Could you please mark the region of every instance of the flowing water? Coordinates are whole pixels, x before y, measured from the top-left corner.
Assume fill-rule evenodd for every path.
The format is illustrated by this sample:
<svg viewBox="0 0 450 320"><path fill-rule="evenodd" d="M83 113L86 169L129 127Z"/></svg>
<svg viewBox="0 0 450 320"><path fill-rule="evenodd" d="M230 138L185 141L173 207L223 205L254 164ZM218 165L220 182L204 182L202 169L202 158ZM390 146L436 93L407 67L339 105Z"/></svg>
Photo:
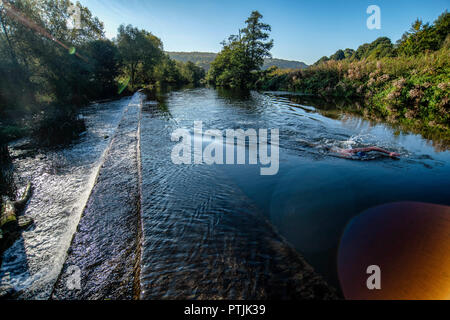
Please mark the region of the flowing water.
<svg viewBox="0 0 450 320"><path fill-rule="evenodd" d="M139 270L140 299L161 298L332 298L335 294L322 282L322 277L339 290L336 272L336 254L341 234L350 219L366 209L383 203L408 200L450 205L450 152L441 150L437 141L428 141L417 135L405 133L382 123L372 123L333 107L308 102L301 96L276 92L243 94L203 88L178 91L148 98L159 102L144 102L140 122L141 200L141 225L133 225L128 228L142 228ZM19 157L15 161L19 178L23 182L32 177L37 189L26 211L35 219L35 227L5 253L0 275L3 281L11 284L26 297L48 297L62 267L71 238L75 231L109 140L103 137L115 130L127 100L91 107L86 113L88 133L73 145L39 155ZM202 121L203 129L279 129L280 164L278 175L260 176L260 165L175 165L171 159L172 148L179 142L171 142L171 133L182 127L194 133L194 121ZM334 147L351 148L377 146L402 154L398 161L377 154L357 160L342 159L327 151ZM109 239L111 243L121 239Z"/></svg>
<svg viewBox="0 0 450 320"><path fill-rule="evenodd" d="M20 141L12 145L10 149L16 171L16 184L23 187L30 181L33 183L33 195L24 214L34 218L34 226L23 233L23 237L4 253L0 273L1 287L5 290L15 290L15 296L22 298L45 299L49 297L65 259L66 253L93 185L106 148L110 142L110 137L116 129L129 98L117 101L101 104L92 104L81 111L87 126L87 131L73 144L49 150L43 150L36 152L27 151L26 141Z"/></svg>
<svg viewBox="0 0 450 320"><path fill-rule="evenodd" d="M144 230L142 286L144 297L200 297L255 298L272 296L267 290L271 289L270 275L278 271L257 266L274 263L258 256L277 257L287 265L293 262L280 248L273 250L267 239L271 238L266 221L304 256L309 263L335 287L339 287L336 272L336 253L341 233L350 219L364 210L382 203L407 200L450 205L450 152L436 152L431 143L416 135L400 133L382 123L374 124L336 109L319 109L304 102L301 96L278 93L253 93L246 95L208 89L196 89L170 93L158 107L147 108L143 113L141 138L143 179L142 193ZM176 143L170 141L170 134L177 128L186 128L193 134L195 121L202 121L203 129L280 129L280 167L277 175L261 176L259 165L173 165L169 153ZM327 151L330 147L353 148L367 146L378 146L401 154L400 161L372 154L358 161L339 158ZM239 290L240 286L255 289L258 293ZM244 267L254 264L253 268Z"/></svg>

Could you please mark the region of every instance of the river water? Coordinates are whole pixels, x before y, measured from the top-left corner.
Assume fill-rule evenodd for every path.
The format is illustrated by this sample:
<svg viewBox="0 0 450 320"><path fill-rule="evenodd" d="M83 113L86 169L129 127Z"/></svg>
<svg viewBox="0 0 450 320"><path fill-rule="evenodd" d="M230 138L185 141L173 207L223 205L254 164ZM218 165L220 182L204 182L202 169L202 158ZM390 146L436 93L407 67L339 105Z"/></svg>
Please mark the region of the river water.
<svg viewBox="0 0 450 320"><path fill-rule="evenodd" d="M168 297L187 296L177 284L183 276L190 293L195 286L196 297L212 290L207 283L211 278L227 284L232 282L234 269L226 260L253 262L250 254L264 252L266 243L257 241L267 232L261 218L265 219L322 275L335 287L339 287L336 268L336 253L341 234L349 220L366 209L383 203L408 200L450 205L450 152L437 152L432 142L415 135L399 132L382 123L375 124L326 105L322 110L305 102L302 97L285 93L252 93L247 95L209 89L195 89L169 93L163 98L159 106L144 110L142 119L143 189L144 252L142 287L151 290L143 297L162 297L164 292ZM280 166L278 174L271 176L261 176L259 165L173 165L169 154L176 143L170 141L170 134L177 128L186 128L193 134L195 121L202 121L203 129L280 129ZM359 161L339 158L325 150L322 146L348 148L376 146L400 153L400 161L376 155ZM234 298L241 296L229 295L225 284L216 295ZM255 277L251 271L243 269L250 286ZM207 270L207 274L196 275L195 270ZM162 289L153 284L161 280L164 284ZM281 258L288 264L287 257ZM282 257L282 249L277 254Z"/></svg>
<svg viewBox="0 0 450 320"><path fill-rule="evenodd" d="M438 141L429 141L418 135L406 133L382 123L373 123L328 104L313 103L300 96L278 92L245 94L202 88L176 91L151 97L143 105L140 125L141 187L141 221L142 235L140 267L140 299L167 298L332 298L334 294L322 281L322 277L339 291L339 284L336 274L336 252L342 232L350 219L366 209L383 203L408 200L450 205L450 152L442 150ZM105 136L113 133L129 100L91 106L85 111L88 127L87 134L72 145L41 154L18 157L14 161L20 182L32 179L37 189L25 213L34 217L35 227L24 232L24 237L5 253L0 273L1 281L10 285L24 298L48 298L64 262L66 254L109 141ZM184 128L194 135L194 121L202 121L203 129L279 129L279 171L275 176L260 175L260 165L237 165L173 164L170 153L178 142L171 141L171 135L176 129ZM400 160L395 160L378 155L357 160L342 159L326 150L332 147L351 148L373 145L400 153ZM15 153L20 154L20 148L13 148Z"/></svg>

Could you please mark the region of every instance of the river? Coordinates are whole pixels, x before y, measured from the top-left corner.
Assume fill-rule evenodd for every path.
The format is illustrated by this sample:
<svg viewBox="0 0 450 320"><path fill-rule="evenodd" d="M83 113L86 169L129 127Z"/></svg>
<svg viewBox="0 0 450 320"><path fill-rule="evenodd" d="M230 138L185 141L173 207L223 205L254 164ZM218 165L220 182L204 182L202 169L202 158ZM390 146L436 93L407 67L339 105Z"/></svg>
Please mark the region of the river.
<svg viewBox="0 0 450 320"><path fill-rule="evenodd" d="M166 298L280 298L333 297L322 281L322 277L339 292L336 268L336 254L341 234L350 219L368 208L384 203L408 200L450 205L450 152L442 150L438 141L431 141L383 123L371 122L337 108L309 103L301 96L281 92L251 93L247 94L204 88L173 91L144 99L140 123L140 153L141 225L132 227L142 228L139 268L139 297L143 299ZM12 146L19 183L31 178L37 187L26 213L35 219L35 227L23 233L23 238L5 253L0 273L2 282L14 287L21 298L48 298L57 279L101 163L103 154L116 127L129 100L90 106L84 111L88 129L86 134L71 145L40 154L19 156L20 148ZM171 141L171 135L176 129L184 128L194 135L194 121L202 121L203 129L279 129L279 172L275 175L261 176L260 165L239 165L173 164L170 154L177 142ZM326 151L330 147L353 148L373 145L400 153L400 160L377 156L354 160L342 159Z"/></svg>

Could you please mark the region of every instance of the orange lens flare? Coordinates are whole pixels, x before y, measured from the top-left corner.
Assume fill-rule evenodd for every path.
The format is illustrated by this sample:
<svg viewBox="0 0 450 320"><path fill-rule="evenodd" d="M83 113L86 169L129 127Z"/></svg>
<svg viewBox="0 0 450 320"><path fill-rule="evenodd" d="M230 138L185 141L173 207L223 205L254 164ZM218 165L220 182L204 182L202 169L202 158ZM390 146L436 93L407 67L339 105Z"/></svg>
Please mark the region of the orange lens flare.
<svg viewBox="0 0 450 320"><path fill-rule="evenodd" d="M55 38L43 28L25 17L17 10L10 4L4 1L2 1L7 16L21 23L31 29L35 32L53 41L65 49L71 54L74 54L81 59L86 62L88 62L86 58L77 53L74 47L69 47L60 41Z"/></svg>
<svg viewBox="0 0 450 320"><path fill-rule="evenodd" d="M338 270L339 278L344 295L347 299L382 300L398 299L403 300L446 300L450 298L450 207L439 205L409 202L404 202L385 205L369 209L350 221L341 239L338 256ZM368 289L367 280L371 275L367 273L367 268L372 265L380 266L381 289Z"/></svg>

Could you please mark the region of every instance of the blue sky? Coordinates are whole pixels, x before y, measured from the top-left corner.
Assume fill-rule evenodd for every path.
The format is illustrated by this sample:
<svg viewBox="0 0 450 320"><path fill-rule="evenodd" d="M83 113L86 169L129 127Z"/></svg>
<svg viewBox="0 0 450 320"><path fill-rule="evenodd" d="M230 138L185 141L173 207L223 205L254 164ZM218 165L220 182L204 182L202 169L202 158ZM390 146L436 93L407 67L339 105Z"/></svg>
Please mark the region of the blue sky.
<svg viewBox="0 0 450 320"><path fill-rule="evenodd" d="M450 8L450 0L374 0L370 1L362 0L307 0L270 0L135 0L79 0L104 22L107 37L113 38L120 24L130 24L149 31L161 38L167 51L194 51L217 52L221 49L220 42L241 28L252 10L259 10L264 16L264 21L272 26L271 35L275 42L272 52L274 57L286 59L303 61L309 64L313 63L324 55L329 55L342 48L357 48L360 44L372 41L381 36L389 36L395 43L410 26L413 21L419 17L425 22L432 22L445 10ZM381 10L381 30L369 30L366 26L366 21L369 16L366 12L368 5L378 5Z"/></svg>

